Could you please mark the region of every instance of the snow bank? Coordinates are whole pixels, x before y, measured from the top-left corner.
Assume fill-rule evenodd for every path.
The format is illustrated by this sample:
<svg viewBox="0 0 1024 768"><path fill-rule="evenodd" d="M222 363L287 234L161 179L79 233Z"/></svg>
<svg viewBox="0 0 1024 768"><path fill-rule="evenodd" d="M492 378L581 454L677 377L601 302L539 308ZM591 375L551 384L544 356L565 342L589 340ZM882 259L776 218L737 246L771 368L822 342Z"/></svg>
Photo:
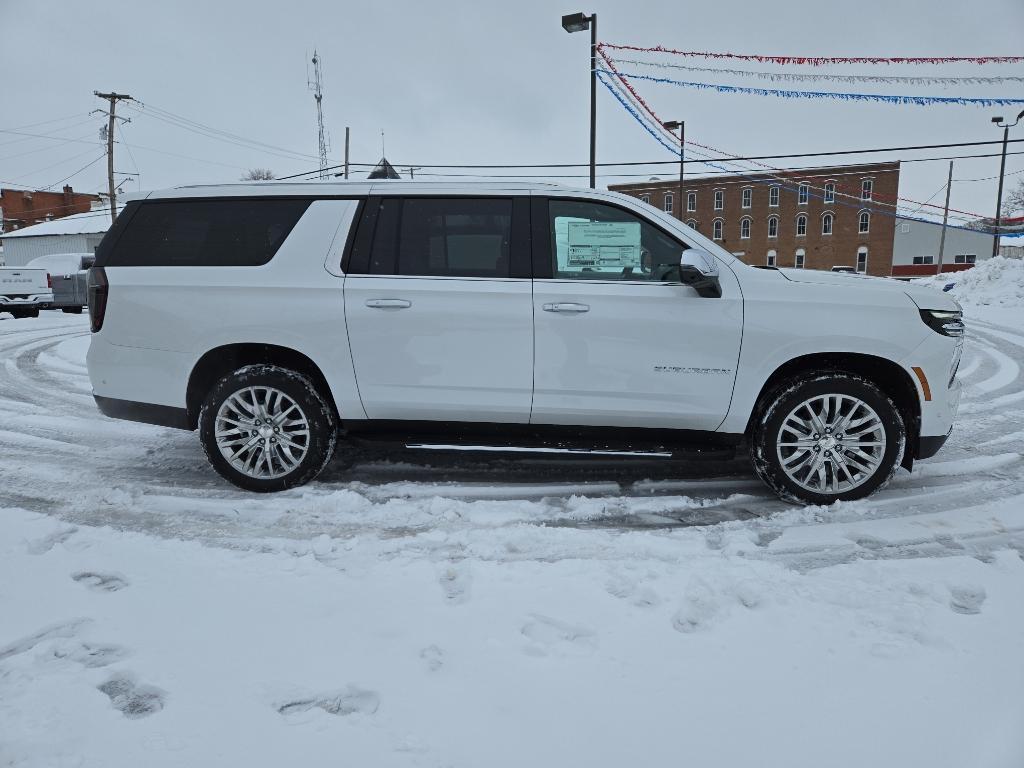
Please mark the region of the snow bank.
<svg viewBox="0 0 1024 768"><path fill-rule="evenodd" d="M985 306L1024 307L1024 261L998 256L978 263L974 268L961 272L936 275L918 279L912 282L941 290L951 283L955 284L950 293L965 306Z"/></svg>

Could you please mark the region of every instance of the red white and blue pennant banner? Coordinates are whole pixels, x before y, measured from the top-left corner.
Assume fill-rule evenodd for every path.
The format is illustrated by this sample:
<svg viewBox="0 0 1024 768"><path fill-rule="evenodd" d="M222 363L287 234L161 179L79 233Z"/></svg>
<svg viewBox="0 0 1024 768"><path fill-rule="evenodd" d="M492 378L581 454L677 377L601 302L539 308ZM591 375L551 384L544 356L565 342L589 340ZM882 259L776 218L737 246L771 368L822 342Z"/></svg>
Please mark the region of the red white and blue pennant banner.
<svg viewBox="0 0 1024 768"><path fill-rule="evenodd" d="M738 60L783 65L821 66L844 64L897 65L975 64L979 65L992 64L1024 64L1024 56L971 56L915 57L907 56L887 57L869 56L847 57L821 57L781 55L742 54L722 52L683 51L662 46L646 47L601 43L599 49L607 51L628 51L646 53L670 54L677 57L723 60Z"/></svg>

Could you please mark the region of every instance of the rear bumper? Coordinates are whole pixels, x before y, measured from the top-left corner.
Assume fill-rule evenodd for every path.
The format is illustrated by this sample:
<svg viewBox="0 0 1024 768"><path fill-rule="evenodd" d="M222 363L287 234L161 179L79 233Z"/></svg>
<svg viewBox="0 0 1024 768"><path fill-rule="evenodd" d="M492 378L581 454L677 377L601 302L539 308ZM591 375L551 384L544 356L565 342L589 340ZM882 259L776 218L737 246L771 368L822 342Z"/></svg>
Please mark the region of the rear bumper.
<svg viewBox="0 0 1024 768"><path fill-rule="evenodd" d="M105 397L94 394L94 399L100 411L108 417L186 430L191 430L186 410L182 408Z"/></svg>
<svg viewBox="0 0 1024 768"><path fill-rule="evenodd" d="M0 295L0 311L7 311L10 309L25 308L34 309L45 309L52 305L54 300L53 293L48 294L39 294L24 296L18 296Z"/></svg>

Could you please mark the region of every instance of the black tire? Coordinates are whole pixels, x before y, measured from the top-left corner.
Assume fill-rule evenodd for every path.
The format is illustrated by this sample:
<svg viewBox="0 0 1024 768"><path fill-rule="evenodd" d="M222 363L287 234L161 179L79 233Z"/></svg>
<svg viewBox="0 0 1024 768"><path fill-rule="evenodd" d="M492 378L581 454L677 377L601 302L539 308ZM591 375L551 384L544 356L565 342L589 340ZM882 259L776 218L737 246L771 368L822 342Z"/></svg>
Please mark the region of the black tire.
<svg viewBox="0 0 1024 768"><path fill-rule="evenodd" d="M34 318L39 316L39 309L19 308L8 310L15 319Z"/></svg>
<svg viewBox="0 0 1024 768"><path fill-rule="evenodd" d="M797 503L826 505L838 501L847 501L863 498L880 489L892 478L903 456L906 444L906 428L900 411L889 397L873 383L863 377L839 372L833 372L802 378L775 389L762 400L751 432L750 455L756 474L783 499ZM809 449L786 449L778 446L784 422L794 409L814 398L829 395L839 395L858 399L876 413L885 438L885 445L874 452L877 463L872 472L859 472L856 486L840 491L810 489L800 484L783 469L782 451L792 451L787 455L796 458L795 464L801 463L796 454ZM843 435L849 448L838 453L850 456L849 449L857 449L857 439ZM829 463L824 476L830 479L837 474L834 463ZM845 474L853 482L853 474Z"/></svg>
<svg viewBox="0 0 1024 768"><path fill-rule="evenodd" d="M199 415L200 440L208 460L220 475L236 486L253 492L275 492L302 485L314 479L331 459L337 439L337 424L332 410L311 380L300 373L272 365L259 364L244 367L220 379L207 395ZM284 394L297 405L308 426L309 435L304 447L305 453L295 466L286 471L280 462L274 469L285 473L272 477L257 477L237 469L222 452L215 435L215 428L222 405L235 394L247 392L251 388L271 388Z"/></svg>

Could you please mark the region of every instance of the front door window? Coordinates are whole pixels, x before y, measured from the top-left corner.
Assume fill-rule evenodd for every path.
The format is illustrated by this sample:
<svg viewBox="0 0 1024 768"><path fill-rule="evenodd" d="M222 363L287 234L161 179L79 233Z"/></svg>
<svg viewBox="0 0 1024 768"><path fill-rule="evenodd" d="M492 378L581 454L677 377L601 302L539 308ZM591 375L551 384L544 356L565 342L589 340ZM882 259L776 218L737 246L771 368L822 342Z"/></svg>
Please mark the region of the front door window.
<svg viewBox="0 0 1024 768"><path fill-rule="evenodd" d="M625 210L595 202L551 200L549 206L553 277L562 279L678 282L680 257L686 247L647 222Z"/></svg>

